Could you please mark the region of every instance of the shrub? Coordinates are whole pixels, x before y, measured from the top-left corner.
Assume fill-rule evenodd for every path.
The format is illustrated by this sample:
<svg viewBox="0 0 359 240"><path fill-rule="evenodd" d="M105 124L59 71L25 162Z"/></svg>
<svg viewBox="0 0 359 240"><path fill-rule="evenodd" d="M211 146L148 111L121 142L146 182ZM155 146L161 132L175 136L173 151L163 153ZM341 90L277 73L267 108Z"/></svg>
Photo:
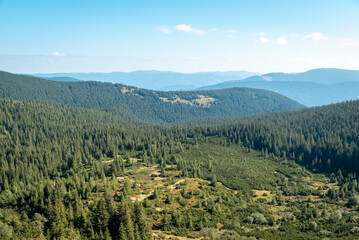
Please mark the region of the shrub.
<svg viewBox="0 0 359 240"><path fill-rule="evenodd" d="M337 210L333 212L330 216L330 221L334 223L338 223L342 218L342 212L339 210Z"/></svg>
<svg viewBox="0 0 359 240"><path fill-rule="evenodd" d="M309 229L313 231L316 231L317 227L317 223L313 221L309 223Z"/></svg>
<svg viewBox="0 0 359 240"><path fill-rule="evenodd" d="M267 222L267 221L263 214L259 213L253 213L252 215L251 213L251 217L254 219L254 223L261 224L266 224Z"/></svg>
<svg viewBox="0 0 359 240"><path fill-rule="evenodd" d="M359 196L357 195L352 196L348 201L347 206L348 207L354 207L359 205Z"/></svg>
<svg viewBox="0 0 359 240"><path fill-rule="evenodd" d="M354 227L349 231L353 234L358 234L359 232L359 227Z"/></svg>

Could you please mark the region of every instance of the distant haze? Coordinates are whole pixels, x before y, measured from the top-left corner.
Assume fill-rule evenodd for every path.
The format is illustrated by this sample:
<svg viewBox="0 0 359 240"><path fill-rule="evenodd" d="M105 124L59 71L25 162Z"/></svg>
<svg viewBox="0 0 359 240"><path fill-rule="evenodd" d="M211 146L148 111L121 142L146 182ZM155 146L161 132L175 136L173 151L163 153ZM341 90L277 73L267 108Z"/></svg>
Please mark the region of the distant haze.
<svg viewBox="0 0 359 240"><path fill-rule="evenodd" d="M60 81L74 81L78 80L95 81L118 83L142 88L167 91L170 90L192 90L203 86L221 83L225 81L243 79L251 76L258 75L258 73L243 71L213 72L202 72L190 74L174 72L167 72L151 70L153 71L116 72L108 73L60 73L38 74L34 74L34 76Z"/></svg>
<svg viewBox="0 0 359 240"><path fill-rule="evenodd" d="M231 81L227 81L222 83L198 88L202 90L208 90L229 88L236 87L246 87L269 90L276 92L307 106L317 106L340 102L348 100L355 100L359 99L359 71L357 70L331 69L333 68L324 69L315 69L302 73L289 74L281 73L271 73L258 76L253 76L243 80Z"/></svg>
<svg viewBox="0 0 359 240"><path fill-rule="evenodd" d="M102 73L65 73L35 74L35 76L57 81L87 81L91 80L105 82L118 83L148 89L165 91L188 90L209 90L239 87L245 87L268 90L281 94L302 104L309 107L314 106L318 106L350 100L354 100L359 99L359 70L350 70L330 68L320 68L301 73L283 73L279 72L263 74L245 71L212 72L186 73L154 71L145 71Z"/></svg>

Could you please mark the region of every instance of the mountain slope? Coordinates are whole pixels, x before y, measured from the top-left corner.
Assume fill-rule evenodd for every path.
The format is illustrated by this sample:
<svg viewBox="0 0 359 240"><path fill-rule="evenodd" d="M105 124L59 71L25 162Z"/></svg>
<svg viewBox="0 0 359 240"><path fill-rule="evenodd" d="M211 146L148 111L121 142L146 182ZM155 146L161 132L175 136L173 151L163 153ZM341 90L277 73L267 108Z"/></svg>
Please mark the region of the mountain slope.
<svg viewBox="0 0 359 240"><path fill-rule="evenodd" d="M301 109L303 106L281 95L269 91L244 88L229 89L212 91L170 92L153 91L116 84L95 82L58 82L32 77L12 74L4 72L0 72L0 97L10 98L18 100L34 99L52 101L80 107L90 108L109 109L115 108L138 117L143 120L152 122L163 123L172 123L201 117L220 116L231 116L285 110Z"/></svg>
<svg viewBox="0 0 359 240"><path fill-rule="evenodd" d="M101 73L61 73L39 74L35 74L34 76L48 79L54 77L69 77L89 81L96 81L116 83L120 83L125 85L129 85L147 89L162 90L166 91L171 90L192 90L199 87L207 85L219 83L225 81L237 79L243 79L257 74L259 73L255 73L244 71L214 72L183 73L164 71L135 71L131 72L123 72Z"/></svg>
<svg viewBox="0 0 359 240"><path fill-rule="evenodd" d="M359 82L359 70L350 70L330 68L320 68L318 69L313 69L306 72L289 74L283 73L272 73L261 75L253 76L244 80L248 81L259 81L263 80L270 81L279 81L294 82L292 81L299 82L309 82L321 84L332 84L344 82Z"/></svg>
<svg viewBox="0 0 359 240"><path fill-rule="evenodd" d="M208 90L221 89L235 87L248 87L273 91L288 97L307 106L316 106L329 104L349 100L354 100L359 98L359 71L335 69L315 69L307 72L295 74L273 73L257 76L250 77L244 80L233 81L229 81L214 85L198 88L202 90Z"/></svg>

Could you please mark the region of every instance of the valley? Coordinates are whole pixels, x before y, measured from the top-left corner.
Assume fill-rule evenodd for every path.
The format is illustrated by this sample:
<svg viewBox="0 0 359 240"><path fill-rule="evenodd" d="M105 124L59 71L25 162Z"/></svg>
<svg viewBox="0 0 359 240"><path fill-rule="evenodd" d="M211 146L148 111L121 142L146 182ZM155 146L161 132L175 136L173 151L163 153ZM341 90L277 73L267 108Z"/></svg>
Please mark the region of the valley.
<svg viewBox="0 0 359 240"><path fill-rule="evenodd" d="M358 189L356 178L357 167L352 160L356 156L358 127L357 116L358 101L299 111L272 113L248 117L238 123L195 126L175 125L171 126L132 124L125 127L126 116L100 110L76 108L65 105L35 101L17 101L1 99L0 161L1 165L0 221L2 238L7 239L33 238L38 239L56 238L71 239L123 239L127 236L139 235L141 239L279 239L292 235L290 239L352 239L358 236L357 210L359 206ZM333 151L339 142L343 142L343 150ZM324 145L313 144L313 140L318 138ZM327 154L331 154L331 162L325 161ZM312 119L311 127L307 128L308 119ZM328 131L328 126L336 131ZM288 129L291 134L286 136Z"/></svg>

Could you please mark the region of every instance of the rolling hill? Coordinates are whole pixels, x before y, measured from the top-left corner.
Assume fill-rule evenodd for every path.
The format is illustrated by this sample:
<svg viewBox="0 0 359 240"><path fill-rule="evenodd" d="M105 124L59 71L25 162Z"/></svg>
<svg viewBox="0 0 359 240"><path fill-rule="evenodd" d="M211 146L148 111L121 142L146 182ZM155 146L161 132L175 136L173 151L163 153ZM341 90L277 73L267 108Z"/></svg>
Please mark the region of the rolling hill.
<svg viewBox="0 0 359 240"><path fill-rule="evenodd" d="M315 69L307 72L294 74L276 73L271 73L259 76L253 76L243 80L229 81L214 85L199 88L199 90L207 90L222 89L236 87L247 87L259 89L263 89L273 91L288 97L298 102L307 106L317 106L340 102L348 100L354 100L359 98L359 71L338 69Z"/></svg>
<svg viewBox="0 0 359 240"><path fill-rule="evenodd" d="M285 73L272 73L266 74L259 76L260 75L250 77L245 80L248 81L256 81L260 80L273 81L300 82L309 82L328 85L331 84L346 82L352 82L356 81L359 82L359 70L351 70L331 68L321 68L317 69L313 69L306 72L289 74Z"/></svg>
<svg viewBox="0 0 359 240"><path fill-rule="evenodd" d="M286 110L293 110L302 108L303 106L279 94L270 91L245 88L239 88L209 91L166 92L141 89L118 84L95 82L61 82L46 80L39 78L21 75L17 75L5 72L0 72L0 97L18 100L43 100L57 102L85 108L110 109L117 109L137 117L147 122L166 123L173 123L202 117L223 116L232 116Z"/></svg>

